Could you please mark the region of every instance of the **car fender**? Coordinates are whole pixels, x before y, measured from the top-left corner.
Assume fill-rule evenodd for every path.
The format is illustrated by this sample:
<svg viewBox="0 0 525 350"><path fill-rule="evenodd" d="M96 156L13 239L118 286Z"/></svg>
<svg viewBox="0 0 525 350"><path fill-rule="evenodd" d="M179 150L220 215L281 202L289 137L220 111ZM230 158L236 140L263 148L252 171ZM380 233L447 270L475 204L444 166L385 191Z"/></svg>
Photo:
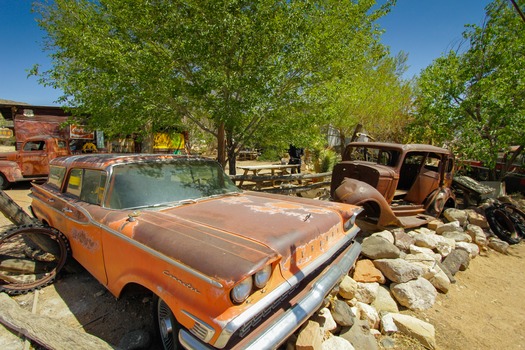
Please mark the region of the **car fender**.
<svg viewBox="0 0 525 350"><path fill-rule="evenodd" d="M401 226L401 221L396 217L385 198L372 186L364 182L350 178L345 178L339 187L334 191L334 200L340 202L362 206L366 208L368 203L375 203L379 208L380 212L378 224L381 226L391 226L389 225Z"/></svg>
<svg viewBox="0 0 525 350"><path fill-rule="evenodd" d="M445 188L441 188L437 189L430 194L425 204L425 209L427 213L433 216L438 217L440 216L442 212L447 206L447 203L453 203L453 206L448 206L449 207L455 207L456 203L456 199L454 194L451 188Z"/></svg>
<svg viewBox="0 0 525 350"><path fill-rule="evenodd" d="M14 182L18 181L23 178L20 167L19 167L18 163L11 161L0 161L0 171L6 178L9 182Z"/></svg>

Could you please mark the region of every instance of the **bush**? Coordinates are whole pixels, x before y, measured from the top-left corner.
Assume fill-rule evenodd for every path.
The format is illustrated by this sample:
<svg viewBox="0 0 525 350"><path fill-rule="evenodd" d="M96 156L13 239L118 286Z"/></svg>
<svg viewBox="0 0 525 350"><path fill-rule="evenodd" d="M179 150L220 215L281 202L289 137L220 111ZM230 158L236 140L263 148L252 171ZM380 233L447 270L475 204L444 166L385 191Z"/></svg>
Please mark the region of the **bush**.
<svg viewBox="0 0 525 350"><path fill-rule="evenodd" d="M337 161L337 153L331 149L325 149L318 152L314 152L314 156L317 156L317 159L314 160L314 165L315 171L319 173L328 172L332 171Z"/></svg>

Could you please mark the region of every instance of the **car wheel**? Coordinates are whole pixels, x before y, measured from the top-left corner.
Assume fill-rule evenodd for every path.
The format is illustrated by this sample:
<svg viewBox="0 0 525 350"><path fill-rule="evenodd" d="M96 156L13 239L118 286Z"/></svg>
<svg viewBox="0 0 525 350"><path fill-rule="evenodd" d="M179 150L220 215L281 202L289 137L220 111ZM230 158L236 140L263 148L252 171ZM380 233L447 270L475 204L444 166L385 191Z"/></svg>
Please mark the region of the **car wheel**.
<svg viewBox="0 0 525 350"><path fill-rule="evenodd" d="M7 179L4 174L0 173L0 190L4 190L9 188L11 184Z"/></svg>
<svg viewBox="0 0 525 350"><path fill-rule="evenodd" d="M160 341L164 350L171 350L182 349L178 341L178 332L180 328L180 325L174 316L169 306L160 298L156 296L153 303L154 307L154 317L157 333L160 337Z"/></svg>
<svg viewBox="0 0 525 350"><path fill-rule="evenodd" d="M497 237L511 244L516 244L520 242L521 238L516 229L514 224L507 214L505 210L497 208L493 206L485 209L485 215L491 229Z"/></svg>

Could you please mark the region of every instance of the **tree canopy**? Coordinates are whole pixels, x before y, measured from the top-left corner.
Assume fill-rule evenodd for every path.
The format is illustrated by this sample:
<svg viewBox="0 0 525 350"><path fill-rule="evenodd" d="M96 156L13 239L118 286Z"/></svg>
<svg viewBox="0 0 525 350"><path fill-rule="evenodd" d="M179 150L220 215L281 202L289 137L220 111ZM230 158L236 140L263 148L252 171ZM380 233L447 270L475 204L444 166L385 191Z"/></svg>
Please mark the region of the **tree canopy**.
<svg viewBox="0 0 525 350"><path fill-rule="evenodd" d="M360 71L356 71L343 77L332 86L333 90L330 95L335 99L325 110L329 117L330 125L337 131L340 143L344 146L346 138L351 137L357 125L361 125L377 140L402 142L401 137L403 129L410 120L410 113L412 92L410 82L403 79L402 75L406 69L406 54L401 53L394 57L389 57L385 52L378 58L370 58Z"/></svg>
<svg viewBox="0 0 525 350"><path fill-rule="evenodd" d="M525 145L525 23L507 0L495 0L486 7L486 18L482 26L468 25L463 35L464 41L459 48L437 59L420 74L416 96L415 122L412 126L411 133L415 139L429 143L441 145L446 144L455 150L463 158L483 160L489 167L494 167L499 151L506 150L511 146L520 146L514 157L517 157ZM523 8L525 1L518 1L519 6ZM496 175L495 170L492 175L493 179Z"/></svg>
<svg viewBox="0 0 525 350"><path fill-rule="evenodd" d="M219 146L219 160L224 166L227 156L230 160L230 173L235 170L235 152L262 130L277 129L276 137L285 137L289 127L300 124L306 129L322 123L320 108L328 99L326 86L351 73L361 71L377 47L380 32L373 22L386 13L394 1L389 1L378 7L373 0L338 1L334 0L303 1L197 0L55 0L35 7L41 17L40 24L47 32L47 45L53 61L52 69L39 73L42 81L65 91L61 102L90 115L90 124L112 135L142 131L146 133L160 126L180 125L184 120L194 123L217 138Z"/></svg>

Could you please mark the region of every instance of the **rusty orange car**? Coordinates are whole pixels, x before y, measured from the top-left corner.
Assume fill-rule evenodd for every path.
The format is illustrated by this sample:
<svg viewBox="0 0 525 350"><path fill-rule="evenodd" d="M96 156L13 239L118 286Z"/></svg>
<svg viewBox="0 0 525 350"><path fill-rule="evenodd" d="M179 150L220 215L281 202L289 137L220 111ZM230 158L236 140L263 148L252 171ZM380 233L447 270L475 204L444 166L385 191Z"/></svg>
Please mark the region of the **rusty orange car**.
<svg viewBox="0 0 525 350"><path fill-rule="evenodd" d="M360 245L354 239L359 230L354 221L362 208L353 205L239 190L216 161L199 157L170 155L129 155L97 154L57 158L51 162L48 182L32 187L32 212L40 221L57 229L68 238L74 258L117 298L127 286L139 285L153 292L156 322L164 349L172 349L182 345L185 349L236 348L267 349L278 347L321 305L325 297L337 283L353 266L360 253Z"/></svg>
<svg viewBox="0 0 525 350"><path fill-rule="evenodd" d="M447 208L454 208L456 204L456 199L451 187L454 173L454 156L449 150L430 145L420 144L404 144L373 142L353 142L346 146L341 162L334 167L331 183L331 197L334 201L358 205L364 208L362 216L381 227L398 226L409 228L421 226L440 215Z"/></svg>

